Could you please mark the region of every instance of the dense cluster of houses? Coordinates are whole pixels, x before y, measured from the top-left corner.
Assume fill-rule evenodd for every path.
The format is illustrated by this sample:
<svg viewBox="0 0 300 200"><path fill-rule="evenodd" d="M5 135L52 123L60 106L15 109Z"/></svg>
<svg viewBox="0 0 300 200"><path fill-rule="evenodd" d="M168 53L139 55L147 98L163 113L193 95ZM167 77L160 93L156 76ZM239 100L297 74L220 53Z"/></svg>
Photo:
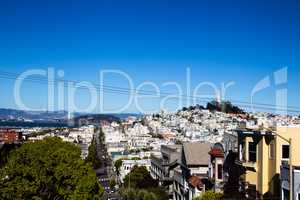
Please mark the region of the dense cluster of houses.
<svg viewBox="0 0 300 200"><path fill-rule="evenodd" d="M234 134L237 139L235 140L236 144L231 145L236 147L226 151L222 142L214 144L199 142L185 143L181 145L163 145L161 148L161 155L151 155L151 173L152 177L159 181L162 186L167 186L170 196L175 200L190 200L198 196L203 192L210 190L217 192L223 192L234 191L243 193L245 198L254 199L258 197L289 199L290 192L290 181L289 164L292 153L292 165L293 191L294 199L299 199L300 195L300 153L300 146L296 144L300 143L300 127L296 126L287 126L285 127L279 127L275 130L235 129ZM294 144L290 152L290 143L283 138L287 138ZM237 177L236 182L233 180Z"/></svg>
<svg viewBox="0 0 300 200"><path fill-rule="evenodd" d="M299 175L300 163L300 150L297 145L293 145L291 150L291 144L297 144L300 140L300 129L298 117L290 116L286 117L264 113L250 114L228 114L220 112L211 112L207 110L196 109L183 111L173 114L167 114L163 113L145 116L142 120L135 119L130 122L125 122L117 124L108 124L104 128L110 152L113 156L114 161L120 158L124 160L121 169L122 178L126 176L134 165L147 167L151 173L152 177L167 189L171 199L178 200L190 200L201 195L204 191L211 190L226 193L243 195L243 197L251 199L258 197L288 199L290 195L294 195L294 199L299 199L300 191ZM292 169L293 187L290 186L290 169ZM139 161L134 160L130 157L140 157ZM289 167L290 160L292 154L292 168ZM289 188L293 188L291 194Z"/></svg>
<svg viewBox="0 0 300 200"><path fill-rule="evenodd" d="M119 179L121 183L125 177L135 165L147 167L153 178L157 180L161 186L165 187L171 199L178 200L191 200L208 190L232 195L237 194L244 198L254 199L258 197L287 199L293 194L293 199L300 199L300 145L300 121L298 116L283 116L265 113L245 114L230 114L197 108L185 109L172 114L168 114L164 112L157 114L144 116L141 120L131 116L126 120L119 122L109 122L103 121L101 125L105 138L106 149L114 162L120 159L124 160L119 170ZM14 129L0 129L0 143L13 143L22 140L35 141L54 136L59 137L63 140L78 144L82 151L82 159L88 155L88 148L91 143L95 133L95 127L91 125L78 128L52 129L45 133L42 128ZM44 134L31 134L42 132Z"/></svg>

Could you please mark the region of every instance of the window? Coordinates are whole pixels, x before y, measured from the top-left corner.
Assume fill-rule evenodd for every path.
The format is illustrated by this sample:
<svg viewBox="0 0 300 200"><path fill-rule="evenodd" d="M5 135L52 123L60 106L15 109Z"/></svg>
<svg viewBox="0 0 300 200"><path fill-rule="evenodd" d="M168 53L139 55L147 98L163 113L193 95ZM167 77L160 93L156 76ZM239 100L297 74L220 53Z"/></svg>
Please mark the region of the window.
<svg viewBox="0 0 300 200"><path fill-rule="evenodd" d="M256 162L257 160L256 156L257 152L257 147L255 143L253 142L249 142L248 151L248 156L249 154L248 161L251 162Z"/></svg>
<svg viewBox="0 0 300 200"><path fill-rule="evenodd" d="M270 159L274 159L275 157L275 146L274 142L271 142L269 146L269 157Z"/></svg>
<svg viewBox="0 0 300 200"><path fill-rule="evenodd" d="M223 179L223 168L221 164L218 164L217 168L218 172L217 170L218 175L218 179Z"/></svg>
<svg viewBox="0 0 300 200"><path fill-rule="evenodd" d="M282 159L289 159L289 145L282 145Z"/></svg>

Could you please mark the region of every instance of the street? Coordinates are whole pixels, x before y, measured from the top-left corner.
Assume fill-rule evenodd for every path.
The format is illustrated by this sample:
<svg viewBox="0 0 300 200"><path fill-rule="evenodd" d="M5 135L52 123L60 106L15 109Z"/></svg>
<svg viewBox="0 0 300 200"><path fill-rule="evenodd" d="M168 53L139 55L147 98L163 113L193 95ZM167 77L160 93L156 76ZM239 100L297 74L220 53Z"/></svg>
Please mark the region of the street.
<svg viewBox="0 0 300 200"><path fill-rule="evenodd" d="M111 171L112 162L107 152L104 140L104 135L100 135L103 134L100 129L98 130L97 130L95 134L96 144L97 157L101 162L101 168L95 170L96 173L99 180L105 191L104 195L104 199L109 200L120 200L121 198L117 191L115 191L111 188L110 187L110 178L113 175Z"/></svg>

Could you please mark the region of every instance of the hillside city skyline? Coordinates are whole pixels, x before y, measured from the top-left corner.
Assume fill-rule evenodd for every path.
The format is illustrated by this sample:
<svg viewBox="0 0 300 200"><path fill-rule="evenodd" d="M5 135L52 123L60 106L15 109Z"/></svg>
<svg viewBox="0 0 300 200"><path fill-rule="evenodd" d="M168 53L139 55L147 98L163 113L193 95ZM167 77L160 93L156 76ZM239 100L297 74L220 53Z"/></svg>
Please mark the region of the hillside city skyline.
<svg viewBox="0 0 300 200"><path fill-rule="evenodd" d="M300 200L300 103L299 99L300 55L300 0L294 0L66 0L11 0L7 1L1 0L0 6L0 200L211 200Z"/></svg>

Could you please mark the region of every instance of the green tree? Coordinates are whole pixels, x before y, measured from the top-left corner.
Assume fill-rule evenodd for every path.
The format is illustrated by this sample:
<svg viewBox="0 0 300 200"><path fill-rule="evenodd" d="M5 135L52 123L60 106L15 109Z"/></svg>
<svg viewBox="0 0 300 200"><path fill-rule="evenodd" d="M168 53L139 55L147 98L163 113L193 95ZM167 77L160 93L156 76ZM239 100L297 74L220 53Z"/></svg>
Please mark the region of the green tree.
<svg viewBox="0 0 300 200"><path fill-rule="evenodd" d="M9 199L93 199L103 199L103 189L100 185L94 172L90 165L86 164L80 157L81 152L79 148L71 143L64 142L58 138L46 138L45 140L33 143L26 143L10 154L9 159L5 166L0 169L0 199L4 200Z"/></svg>
<svg viewBox="0 0 300 200"><path fill-rule="evenodd" d="M101 167L101 162L97 155L96 144L96 143L95 139L93 139L90 146L89 145L88 151L88 155L86 159L84 160L87 162L92 164L95 170L96 169Z"/></svg>
<svg viewBox="0 0 300 200"><path fill-rule="evenodd" d="M124 158L119 158L121 159L116 160L114 164L114 165L116 169L117 175L121 174L120 173L120 169L123 163Z"/></svg>
<svg viewBox="0 0 300 200"><path fill-rule="evenodd" d="M212 191L208 191L204 193L199 197L198 197L193 200L220 200L223 196L223 194L221 193L216 193Z"/></svg>
<svg viewBox="0 0 300 200"><path fill-rule="evenodd" d="M125 188L133 188L146 189L156 187L158 187L158 185L157 181L152 178L149 171L144 166L138 167L139 166L134 166L130 173L127 175L126 176L124 180L124 184Z"/></svg>
<svg viewBox="0 0 300 200"><path fill-rule="evenodd" d="M156 195L156 196L158 200L162 200L169 199L169 197L165 190L165 188L161 187L156 187L148 189L148 191Z"/></svg>
<svg viewBox="0 0 300 200"><path fill-rule="evenodd" d="M122 192L123 199L126 200L167 200L161 198L154 193L147 190L133 189L127 189Z"/></svg>
<svg viewBox="0 0 300 200"><path fill-rule="evenodd" d="M114 178L110 180L110 184L109 184L111 189L115 188L116 184L117 184L115 179Z"/></svg>
<svg viewBox="0 0 300 200"><path fill-rule="evenodd" d="M158 186L158 182L152 178L149 172L146 168L147 167L142 167L134 166L130 173L125 177L124 182L124 187L122 192L122 196L123 196L125 200L162 200L169 199L168 195L167 194L164 189L164 188Z"/></svg>
<svg viewBox="0 0 300 200"><path fill-rule="evenodd" d="M12 143L13 144L4 144L1 149L1 146L0 149L0 168L4 166L8 160L8 159L10 152L11 152L17 148L20 147L20 144L16 144Z"/></svg>

